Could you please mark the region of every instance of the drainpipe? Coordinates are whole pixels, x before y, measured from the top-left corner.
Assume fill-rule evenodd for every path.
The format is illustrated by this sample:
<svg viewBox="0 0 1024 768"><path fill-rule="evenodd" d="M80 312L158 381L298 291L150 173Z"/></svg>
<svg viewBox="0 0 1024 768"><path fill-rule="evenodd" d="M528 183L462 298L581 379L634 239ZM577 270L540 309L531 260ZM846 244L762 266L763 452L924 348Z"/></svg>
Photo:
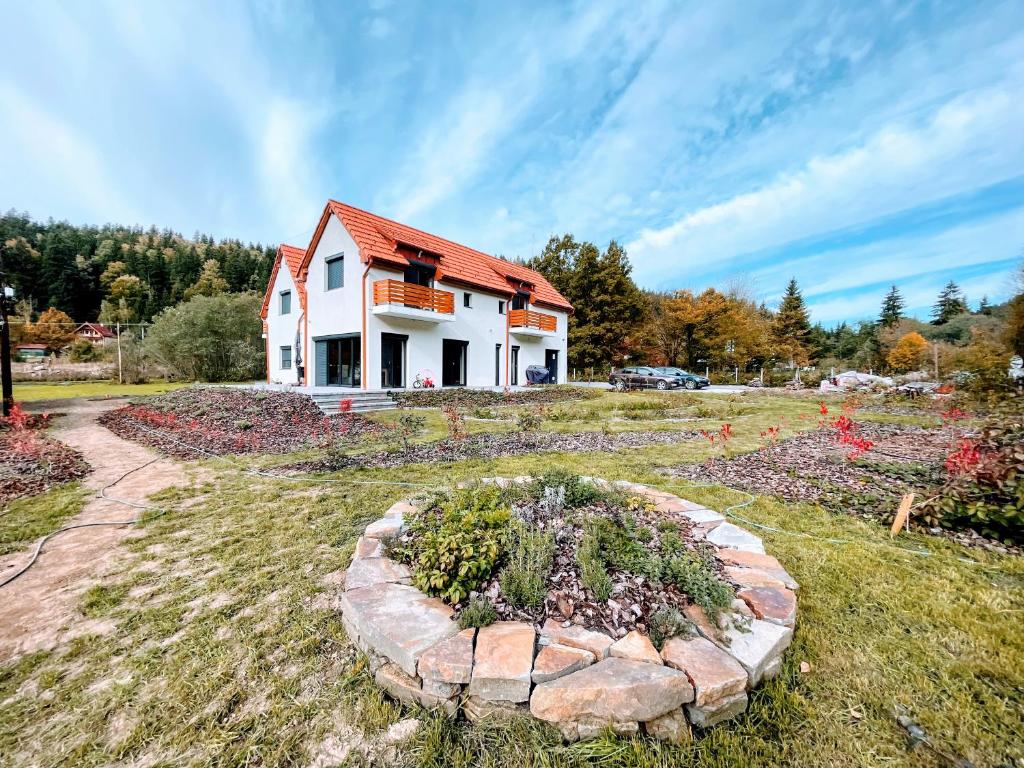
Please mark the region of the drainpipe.
<svg viewBox="0 0 1024 768"><path fill-rule="evenodd" d="M505 378L505 388L509 387L510 383L510 320L509 316L510 310L510 302L506 302L506 308L505 315L506 319L505 338L506 363Z"/></svg>
<svg viewBox="0 0 1024 768"><path fill-rule="evenodd" d="M367 389L368 374L367 359L368 338L367 337L367 312L366 289L366 279L372 264L368 263L362 275L361 288L362 314L361 360L361 389Z"/></svg>

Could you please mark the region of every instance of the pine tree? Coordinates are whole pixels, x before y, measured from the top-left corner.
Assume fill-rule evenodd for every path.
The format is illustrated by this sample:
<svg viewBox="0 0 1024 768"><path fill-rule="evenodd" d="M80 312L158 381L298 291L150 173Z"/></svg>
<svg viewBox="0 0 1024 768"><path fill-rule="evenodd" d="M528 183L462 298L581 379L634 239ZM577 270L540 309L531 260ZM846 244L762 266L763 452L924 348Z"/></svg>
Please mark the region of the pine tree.
<svg viewBox="0 0 1024 768"><path fill-rule="evenodd" d="M794 277L789 283L773 323L773 333L777 354L796 365L801 365L807 362L807 342L810 331L810 324L808 311Z"/></svg>
<svg viewBox="0 0 1024 768"><path fill-rule="evenodd" d="M893 285L883 300L879 321L880 326L887 328L891 327L899 322L904 316L905 302L897 286Z"/></svg>
<svg viewBox="0 0 1024 768"><path fill-rule="evenodd" d="M956 316L969 312L967 301L958 285L951 279L939 294L938 299L933 308L933 324L938 325L944 324Z"/></svg>
<svg viewBox="0 0 1024 768"><path fill-rule="evenodd" d="M982 315L991 316L993 312L993 309L987 297L987 295L983 295L979 303L978 313Z"/></svg>

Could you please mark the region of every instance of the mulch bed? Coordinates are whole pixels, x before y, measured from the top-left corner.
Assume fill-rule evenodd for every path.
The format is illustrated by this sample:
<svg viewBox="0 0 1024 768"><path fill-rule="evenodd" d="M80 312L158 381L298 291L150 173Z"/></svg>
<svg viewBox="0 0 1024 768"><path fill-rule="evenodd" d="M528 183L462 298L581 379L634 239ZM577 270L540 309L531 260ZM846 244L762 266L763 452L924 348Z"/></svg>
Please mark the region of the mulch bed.
<svg viewBox="0 0 1024 768"><path fill-rule="evenodd" d="M539 386L534 389L511 391L501 391L453 388L445 389L438 388L393 392L392 396L402 407L441 407L447 405L453 405L460 408L484 407L488 406L544 404L574 400L600 396L603 392L592 388L565 386Z"/></svg>
<svg viewBox="0 0 1024 768"><path fill-rule="evenodd" d="M119 436L147 445L167 454L186 459L202 458L203 454L188 445L216 455L254 453L285 453L312 446L356 444L364 439L389 434L390 428L355 414L324 415L312 400L300 394L221 387L189 387L105 413L98 421Z"/></svg>
<svg viewBox="0 0 1024 768"><path fill-rule="evenodd" d="M63 443L44 436L40 431L50 423L50 417L43 415L32 415L17 424L0 424L0 509L15 499L40 494L55 486L84 477L89 471L89 466L81 454Z"/></svg>
<svg viewBox="0 0 1024 768"><path fill-rule="evenodd" d="M688 440L701 439L698 431L634 431L606 434L596 432L558 433L537 432L489 433L410 446L409 451L401 450L325 458L291 465L285 469L303 472L333 471L352 467L375 468L395 468L418 463L456 462L471 459L495 459L542 452L602 452L659 445L669 445Z"/></svg>

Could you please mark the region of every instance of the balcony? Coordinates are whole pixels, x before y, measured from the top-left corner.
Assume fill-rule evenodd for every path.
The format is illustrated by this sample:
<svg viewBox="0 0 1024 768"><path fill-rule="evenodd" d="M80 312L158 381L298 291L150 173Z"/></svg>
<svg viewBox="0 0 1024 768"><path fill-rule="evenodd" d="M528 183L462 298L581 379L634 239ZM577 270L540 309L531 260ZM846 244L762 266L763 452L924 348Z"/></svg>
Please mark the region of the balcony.
<svg viewBox="0 0 1024 768"><path fill-rule="evenodd" d="M510 332L516 336L535 337L547 337L555 335L557 328L557 318L551 315L523 309L518 309L509 311Z"/></svg>
<svg viewBox="0 0 1024 768"><path fill-rule="evenodd" d="M386 279L373 282L373 314L381 316L419 320L429 322L446 322L455 320L454 307L454 294L420 285L391 279Z"/></svg>

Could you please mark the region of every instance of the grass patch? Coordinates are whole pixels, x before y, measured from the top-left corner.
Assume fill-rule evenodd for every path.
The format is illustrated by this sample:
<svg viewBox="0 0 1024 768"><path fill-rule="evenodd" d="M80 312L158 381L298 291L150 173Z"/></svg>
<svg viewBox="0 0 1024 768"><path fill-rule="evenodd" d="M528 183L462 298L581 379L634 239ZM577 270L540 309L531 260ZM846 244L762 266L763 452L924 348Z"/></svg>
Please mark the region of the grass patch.
<svg viewBox="0 0 1024 768"><path fill-rule="evenodd" d="M74 398L131 397L162 394L189 385L178 382L154 382L143 384L121 384L111 381L85 381L81 382L14 383L13 393L16 402L43 401Z"/></svg>
<svg viewBox="0 0 1024 768"><path fill-rule="evenodd" d="M69 519L80 512L91 493L76 482L56 487L36 496L15 500L0 511L0 556L18 551L32 544L45 535L59 528Z"/></svg>

